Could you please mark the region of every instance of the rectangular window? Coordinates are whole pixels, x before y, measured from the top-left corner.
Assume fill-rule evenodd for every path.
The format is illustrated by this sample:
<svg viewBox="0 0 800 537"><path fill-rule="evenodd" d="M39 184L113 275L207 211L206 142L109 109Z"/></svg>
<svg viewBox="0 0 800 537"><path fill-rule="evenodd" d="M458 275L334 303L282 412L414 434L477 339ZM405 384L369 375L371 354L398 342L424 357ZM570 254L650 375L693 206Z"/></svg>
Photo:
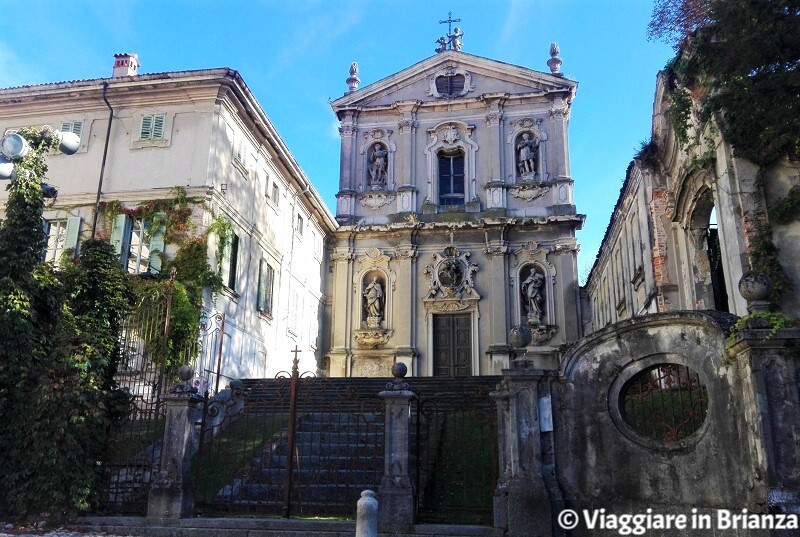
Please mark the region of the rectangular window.
<svg viewBox="0 0 800 537"><path fill-rule="evenodd" d="M440 153L438 157L439 191L439 205L463 205L465 200L464 161L464 157L462 153L450 154Z"/></svg>
<svg viewBox="0 0 800 537"><path fill-rule="evenodd" d="M142 116L140 132L140 140L161 140L164 138L166 114L151 114Z"/></svg>
<svg viewBox="0 0 800 537"><path fill-rule="evenodd" d="M132 274L159 273L161 266L161 254L164 248L163 230L150 230L147 222L140 218L134 218L121 214L115 217L110 242L119 256L122 267Z"/></svg>
<svg viewBox="0 0 800 537"><path fill-rule="evenodd" d="M71 251L73 258L77 249L81 223L81 217L71 217L66 219L48 220L44 221L44 230L47 236L47 245L43 255L43 261L58 263L62 255Z"/></svg>
<svg viewBox="0 0 800 537"><path fill-rule="evenodd" d="M60 129L63 132L70 132L76 134L80 139L82 135L83 125L83 121L68 121L66 122L62 122Z"/></svg>
<svg viewBox="0 0 800 537"><path fill-rule="evenodd" d="M298 215L297 218L296 231L299 235L303 236L304 221L303 217L300 215Z"/></svg>
<svg viewBox="0 0 800 537"><path fill-rule="evenodd" d="M239 242L239 237L233 232L227 239L223 253L221 268L221 275L223 283L226 287L232 290L236 289Z"/></svg>
<svg viewBox="0 0 800 537"><path fill-rule="evenodd" d="M271 198L273 202L277 205L279 201L280 191L279 187L276 183L272 183Z"/></svg>
<svg viewBox="0 0 800 537"><path fill-rule="evenodd" d="M258 311L271 316L273 309L273 296L274 274L274 270L266 261L262 259L259 265L258 297L257 304Z"/></svg>

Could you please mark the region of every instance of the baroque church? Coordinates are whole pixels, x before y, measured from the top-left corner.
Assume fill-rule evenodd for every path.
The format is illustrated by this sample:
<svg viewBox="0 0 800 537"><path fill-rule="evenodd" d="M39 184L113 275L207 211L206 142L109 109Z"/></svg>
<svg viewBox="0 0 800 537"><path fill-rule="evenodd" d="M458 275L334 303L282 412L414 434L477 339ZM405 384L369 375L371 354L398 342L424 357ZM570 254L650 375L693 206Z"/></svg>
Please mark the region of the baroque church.
<svg viewBox="0 0 800 537"><path fill-rule="evenodd" d="M578 84L561 75L558 45L551 46L548 74L462 52L458 27L432 57L360 89L357 63L351 66L347 93L330 103L340 123L341 159L334 239L331 255L329 330L331 341L326 367L328 376L385 376L395 362L404 362L412 376L451 376L496 375L509 366L514 350L509 341L511 328L522 325L532 332L526 354L538 367L557 368L556 348L581 337L576 232L585 221L574 205L568 146L569 113Z"/></svg>

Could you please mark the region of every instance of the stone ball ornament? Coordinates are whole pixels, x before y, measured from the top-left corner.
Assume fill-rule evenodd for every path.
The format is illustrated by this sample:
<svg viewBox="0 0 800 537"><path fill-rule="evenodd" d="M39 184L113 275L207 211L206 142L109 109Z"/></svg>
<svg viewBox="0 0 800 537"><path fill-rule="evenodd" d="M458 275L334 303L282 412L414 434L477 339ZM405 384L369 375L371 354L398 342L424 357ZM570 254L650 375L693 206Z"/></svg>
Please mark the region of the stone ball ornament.
<svg viewBox="0 0 800 537"><path fill-rule="evenodd" d="M766 273L755 271L749 271L742 276L738 284L739 291L742 297L749 302L760 301L764 301L768 299L773 289L773 283L770 277Z"/></svg>
<svg viewBox="0 0 800 537"><path fill-rule="evenodd" d="M400 362L396 362L392 367L391 372L394 378L403 378L407 375L408 369L405 363Z"/></svg>
<svg viewBox="0 0 800 537"><path fill-rule="evenodd" d="M188 365L184 365L179 368L178 372L178 376L181 381L186 382L190 381L194 375L194 369Z"/></svg>
<svg viewBox="0 0 800 537"><path fill-rule="evenodd" d="M518 348L525 348L532 342L532 332L527 326L519 325L512 328L509 332L509 339L513 347Z"/></svg>

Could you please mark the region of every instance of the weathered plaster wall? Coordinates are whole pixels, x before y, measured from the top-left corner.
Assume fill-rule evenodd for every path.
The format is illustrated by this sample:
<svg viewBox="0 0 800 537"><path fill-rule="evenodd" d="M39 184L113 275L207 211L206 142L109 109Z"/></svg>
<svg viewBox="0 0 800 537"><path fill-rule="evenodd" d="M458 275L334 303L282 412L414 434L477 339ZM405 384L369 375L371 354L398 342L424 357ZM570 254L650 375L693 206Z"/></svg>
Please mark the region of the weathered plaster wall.
<svg viewBox="0 0 800 537"><path fill-rule="evenodd" d="M718 319L702 313L679 313L644 317L615 324L579 342L566 356L562 369L565 381L553 385L553 412L555 423L555 455L558 478L568 505L579 507L596 506L623 512L636 506L640 508L662 506L688 509L692 506L725 507L748 505L755 472L744 419L744 403L739 392L739 382L734 366L723 366L724 334ZM708 413L702 428L682 441L658 445L643 438L614 416L619 414L619 391L626 378L656 363L675 363L687 366L698 373L708 389ZM731 319L719 318L724 325Z"/></svg>

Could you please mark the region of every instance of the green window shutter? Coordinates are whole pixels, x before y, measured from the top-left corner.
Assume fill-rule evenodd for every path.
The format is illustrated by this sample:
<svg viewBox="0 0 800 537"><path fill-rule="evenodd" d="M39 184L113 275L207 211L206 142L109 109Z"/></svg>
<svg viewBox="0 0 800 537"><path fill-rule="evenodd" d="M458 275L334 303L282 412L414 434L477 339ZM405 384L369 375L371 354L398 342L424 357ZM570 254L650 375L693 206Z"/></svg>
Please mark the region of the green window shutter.
<svg viewBox="0 0 800 537"><path fill-rule="evenodd" d="M149 257L149 272L160 273L162 268L162 257L160 254L164 253L165 243L164 239L166 215L160 212L155 215L154 222L150 231L150 241L148 245Z"/></svg>
<svg viewBox="0 0 800 537"><path fill-rule="evenodd" d="M60 131L65 132L71 132L75 134L80 138L82 134L83 121L70 121L68 122L62 122Z"/></svg>
<svg viewBox="0 0 800 537"><path fill-rule="evenodd" d="M128 217L123 214L119 214L114 219L111 235L110 242L116 253L121 255L126 248L124 248L124 237L125 239L127 229L129 228Z"/></svg>
<svg viewBox="0 0 800 537"><path fill-rule="evenodd" d="M273 267L267 264L266 267L265 290L264 301L264 310L267 314L272 315L273 309L273 298L274 276L274 271Z"/></svg>
<svg viewBox="0 0 800 537"><path fill-rule="evenodd" d="M231 240L231 253L229 265L228 287L235 292L237 271L238 254L239 244L239 237L233 233Z"/></svg>
<svg viewBox="0 0 800 537"><path fill-rule="evenodd" d="M224 285L228 286L229 280L231 260L232 244L232 235L229 235L226 239L225 247L222 252L222 258L220 262L220 275L222 279ZM222 240L222 237L219 239Z"/></svg>
<svg viewBox="0 0 800 537"><path fill-rule="evenodd" d="M143 115L142 118L140 133L140 140L147 140L152 138L153 123L154 115Z"/></svg>
<svg viewBox="0 0 800 537"><path fill-rule="evenodd" d="M166 115L162 114L152 116L153 121L152 134L151 139L155 140L159 140L163 139L164 135L165 116Z"/></svg>
<svg viewBox="0 0 800 537"><path fill-rule="evenodd" d="M152 236L149 245L149 261L150 271L154 273L160 273L162 266L162 258L160 254L163 253L165 245L164 242L164 235L162 230L160 230Z"/></svg>
<svg viewBox="0 0 800 537"><path fill-rule="evenodd" d="M72 257L74 257L77 253L77 248L79 239L81 223L82 221L81 217L71 217L67 219L66 226L64 248L73 250Z"/></svg>

